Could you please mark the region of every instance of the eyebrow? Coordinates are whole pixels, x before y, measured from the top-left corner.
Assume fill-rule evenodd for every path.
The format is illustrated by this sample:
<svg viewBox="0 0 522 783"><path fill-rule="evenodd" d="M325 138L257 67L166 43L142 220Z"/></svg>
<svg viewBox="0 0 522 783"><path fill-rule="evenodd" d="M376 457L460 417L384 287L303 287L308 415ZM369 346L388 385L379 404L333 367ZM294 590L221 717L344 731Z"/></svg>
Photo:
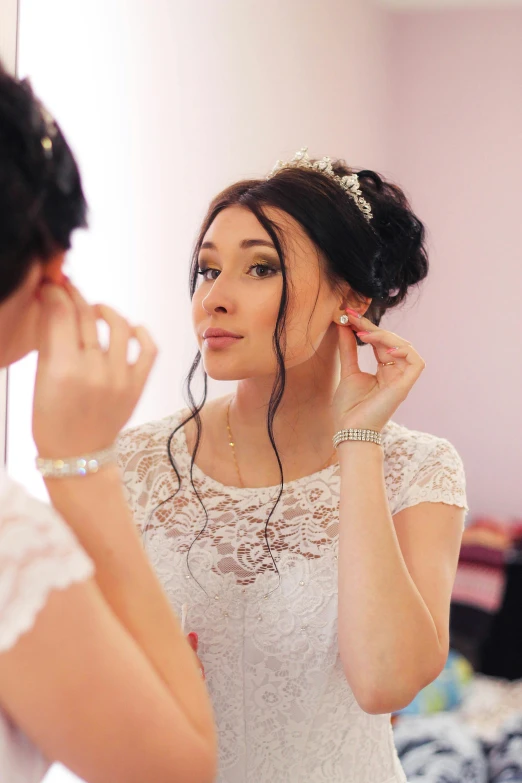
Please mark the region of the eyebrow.
<svg viewBox="0 0 522 783"><path fill-rule="evenodd" d="M241 241L240 246L241 249L249 249L253 247L257 247L261 246L270 248L275 250L276 249L274 245L271 241L260 239L245 239ZM201 244L201 249L217 250L216 246L213 242L207 241Z"/></svg>

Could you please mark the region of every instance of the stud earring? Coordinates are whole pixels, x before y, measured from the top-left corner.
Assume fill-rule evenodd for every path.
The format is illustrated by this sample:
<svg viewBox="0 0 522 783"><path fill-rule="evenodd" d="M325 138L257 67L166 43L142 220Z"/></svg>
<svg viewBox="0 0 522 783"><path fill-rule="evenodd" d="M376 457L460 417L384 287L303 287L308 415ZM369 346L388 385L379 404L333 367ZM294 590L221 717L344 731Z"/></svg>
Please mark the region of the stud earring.
<svg viewBox="0 0 522 783"><path fill-rule="evenodd" d="M349 317L347 315L343 314L340 318L340 322L342 325L346 325L349 321Z"/></svg>

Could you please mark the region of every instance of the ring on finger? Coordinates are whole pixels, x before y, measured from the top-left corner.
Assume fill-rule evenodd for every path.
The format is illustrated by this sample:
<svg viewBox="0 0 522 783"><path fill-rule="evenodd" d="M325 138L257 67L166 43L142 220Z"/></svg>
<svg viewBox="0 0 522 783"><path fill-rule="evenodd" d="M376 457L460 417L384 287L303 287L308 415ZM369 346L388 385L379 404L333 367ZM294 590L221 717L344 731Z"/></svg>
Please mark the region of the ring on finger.
<svg viewBox="0 0 522 783"><path fill-rule="evenodd" d="M384 367L386 366L395 365L396 363L395 361L392 361L388 362L379 362L380 365Z"/></svg>

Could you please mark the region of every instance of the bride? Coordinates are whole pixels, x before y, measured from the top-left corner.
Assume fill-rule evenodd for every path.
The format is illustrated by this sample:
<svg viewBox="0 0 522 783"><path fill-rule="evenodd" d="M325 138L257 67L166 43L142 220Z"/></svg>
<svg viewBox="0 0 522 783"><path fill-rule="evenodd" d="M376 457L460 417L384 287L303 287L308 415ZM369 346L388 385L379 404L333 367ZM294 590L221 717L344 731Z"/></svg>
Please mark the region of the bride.
<svg viewBox="0 0 522 783"><path fill-rule="evenodd" d="M126 431L117 442L129 502L149 556L175 610L188 603L189 628L196 633L216 716L220 750L218 781L225 783L401 783L406 781L394 748L389 714L403 707L443 669L448 652L449 608L466 508L464 472L460 458L448 440L401 426L392 419L426 367L414 344L380 326L382 317L428 274L423 228L400 189L369 170L357 172L340 161L314 160L302 149L290 162L278 164L268 177L235 183L212 201L197 242L191 272L193 328L200 348L188 380L202 362L206 378L238 382L233 394L197 404L190 393L191 408ZM377 361L375 374L359 369L357 346L369 345Z"/></svg>

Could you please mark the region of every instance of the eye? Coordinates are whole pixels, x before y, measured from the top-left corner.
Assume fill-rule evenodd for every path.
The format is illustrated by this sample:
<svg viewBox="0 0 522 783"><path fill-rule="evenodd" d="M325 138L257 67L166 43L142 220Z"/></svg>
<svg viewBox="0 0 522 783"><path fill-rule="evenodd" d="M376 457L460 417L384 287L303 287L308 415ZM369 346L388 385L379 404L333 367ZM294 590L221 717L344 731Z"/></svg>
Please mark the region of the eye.
<svg viewBox="0 0 522 783"><path fill-rule="evenodd" d="M249 274L254 277L260 279L268 278L274 276L279 270L272 266L265 263L256 263L251 266L248 271Z"/></svg>
<svg viewBox="0 0 522 783"><path fill-rule="evenodd" d="M206 267L200 267L198 270L198 274L206 281L212 281L216 280L220 273L220 270L214 268Z"/></svg>

